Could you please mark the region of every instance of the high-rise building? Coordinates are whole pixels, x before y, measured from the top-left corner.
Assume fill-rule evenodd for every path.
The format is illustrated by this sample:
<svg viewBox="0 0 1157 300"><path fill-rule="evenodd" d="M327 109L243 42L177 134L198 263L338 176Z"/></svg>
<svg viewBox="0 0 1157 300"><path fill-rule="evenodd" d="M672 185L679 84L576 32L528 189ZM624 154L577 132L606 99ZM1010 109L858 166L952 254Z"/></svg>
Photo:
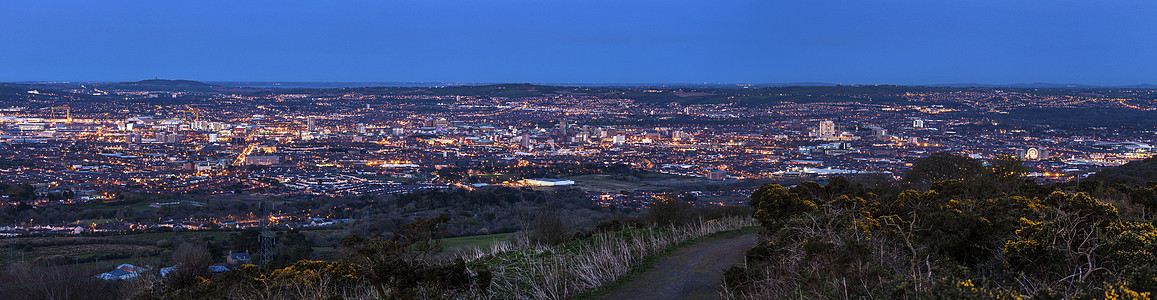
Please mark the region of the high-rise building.
<svg viewBox="0 0 1157 300"><path fill-rule="evenodd" d="M312 117L308 117L307 122L307 131L312 132L316 131L316 123L315 118L311 116Z"/></svg>
<svg viewBox="0 0 1157 300"><path fill-rule="evenodd" d="M913 122L913 127L916 128L924 128L925 124L924 120L920 119L915 119Z"/></svg>
<svg viewBox="0 0 1157 300"><path fill-rule="evenodd" d="M816 137L823 138L832 137L836 135L836 128L834 122L829 120L821 121L813 131L812 135Z"/></svg>
<svg viewBox="0 0 1157 300"><path fill-rule="evenodd" d="M366 134L366 125L363 123L358 123L357 126L357 130L359 134Z"/></svg>
<svg viewBox="0 0 1157 300"><path fill-rule="evenodd" d="M529 149L532 145L533 140L532 140L528 134L523 134L520 141L522 148L527 149Z"/></svg>
<svg viewBox="0 0 1157 300"><path fill-rule="evenodd" d="M873 136L880 137L887 136L887 130L883 128L877 127L873 128L872 127Z"/></svg>
<svg viewBox="0 0 1157 300"><path fill-rule="evenodd" d="M1015 156L1019 159L1023 161L1030 161L1045 160L1049 159L1049 153L1048 149L1042 148L1029 148L1025 149L1021 148L1022 149L1016 149Z"/></svg>
<svg viewBox="0 0 1157 300"><path fill-rule="evenodd" d="M180 142L182 135L177 133L166 133L162 132L156 134L156 138L157 142L162 143L176 143Z"/></svg>

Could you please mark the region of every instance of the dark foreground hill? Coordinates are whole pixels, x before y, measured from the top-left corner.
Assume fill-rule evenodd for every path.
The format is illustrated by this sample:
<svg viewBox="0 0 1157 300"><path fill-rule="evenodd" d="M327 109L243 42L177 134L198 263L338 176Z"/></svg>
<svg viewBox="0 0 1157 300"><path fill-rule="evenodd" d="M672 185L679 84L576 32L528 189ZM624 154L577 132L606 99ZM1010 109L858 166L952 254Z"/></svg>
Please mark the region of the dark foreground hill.
<svg viewBox="0 0 1157 300"><path fill-rule="evenodd" d="M1157 182L1157 157L1152 157L1144 160L1131 162L1117 167L1104 168L1095 174L1089 177L1089 179L1103 182L1107 184L1145 185L1149 185L1152 182Z"/></svg>

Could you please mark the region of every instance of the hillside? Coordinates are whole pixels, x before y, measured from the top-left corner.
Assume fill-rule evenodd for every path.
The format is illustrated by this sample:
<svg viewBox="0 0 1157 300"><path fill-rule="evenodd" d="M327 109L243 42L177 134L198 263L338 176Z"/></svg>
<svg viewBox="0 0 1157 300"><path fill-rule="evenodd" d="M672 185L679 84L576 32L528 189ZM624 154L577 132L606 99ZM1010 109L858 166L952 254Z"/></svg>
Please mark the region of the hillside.
<svg viewBox="0 0 1157 300"><path fill-rule="evenodd" d="M189 80L150 79L133 82L121 82L107 85L103 85L103 87L114 89L137 90L160 91L210 91L216 86L197 81Z"/></svg>
<svg viewBox="0 0 1157 300"><path fill-rule="evenodd" d="M1131 162L1117 167L1110 167L1104 168L1088 178L1090 180L1101 181L1110 185L1115 184L1138 185L1149 185L1152 183L1157 183L1157 157L1151 157L1144 160Z"/></svg>
<svg viewBox="0 0 1157 300"><path fill-rule="evenodd" d="M788 189L771 183L754 192L750 203L756 210L754 217L762 224L761 243L747 252L747 260L725 271L726 298L751 299L1146 299L1157 293L1157 258L1152 251L1157 245L1157 231L1151 211L1157 206L1152 188L1136 187L1132 194L1099 190L1086 194L1085 182L1040 185L1005 169L987 167L931 183L931 188L887 191L871 190L835 177L825 186L807 182ZM1152 173L1130 172L1134 169L1150 170L1156 159L1122 169L1141 177ZM916 163L916 168L946 164L935 156Z"/></svg>

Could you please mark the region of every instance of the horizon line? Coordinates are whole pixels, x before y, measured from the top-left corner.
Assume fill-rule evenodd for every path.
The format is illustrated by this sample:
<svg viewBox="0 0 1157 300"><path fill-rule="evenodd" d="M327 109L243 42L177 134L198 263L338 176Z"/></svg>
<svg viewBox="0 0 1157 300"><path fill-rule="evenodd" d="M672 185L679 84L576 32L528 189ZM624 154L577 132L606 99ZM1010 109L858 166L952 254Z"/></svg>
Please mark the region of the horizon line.
<svg viewBox="0 0 1157 300"><path fill-rule="evenodd" d="M1157 88L1157 84L1148 83L1118 84L1053 83L1047 82L993 83L925 83L915 84L893 83L848 83L813 81L783 82L630 82L555 82L497 81L493 82L481 81L474 82L470 81L337 81L259 80L205 80L153 78L134 81L100 80L42 80L0 81L4 84L70 84L93 83L128 83L152 80L185 81L192 81L204 83L283 84L390 84L394 87L405 87L409 84L421 84L423 88L433 84L438 84L450 86L478 86L512 84L548 85L561 86L721 86L759 86L764 87L773 86L777 87L796 86L895 86L918 87L1014 87L1037 86L1041 88L1121 88L1138 87Z"/></svg>

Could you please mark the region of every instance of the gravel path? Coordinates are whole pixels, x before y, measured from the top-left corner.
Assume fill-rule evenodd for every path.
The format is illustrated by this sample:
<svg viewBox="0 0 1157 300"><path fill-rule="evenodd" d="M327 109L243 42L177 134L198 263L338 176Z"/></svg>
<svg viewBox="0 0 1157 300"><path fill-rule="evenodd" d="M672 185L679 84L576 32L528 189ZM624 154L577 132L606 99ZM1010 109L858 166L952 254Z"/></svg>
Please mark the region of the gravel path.
<svg viewBox="0 0 1157 300"><path fill-rule="evenodd" d="M742 261L745 252L757 243L757 233L749 233L740 235L722 237L699 242L679 248L659 261L650 269L608 293L603 299L719 299L719 290L723 269Z"/></svg>

